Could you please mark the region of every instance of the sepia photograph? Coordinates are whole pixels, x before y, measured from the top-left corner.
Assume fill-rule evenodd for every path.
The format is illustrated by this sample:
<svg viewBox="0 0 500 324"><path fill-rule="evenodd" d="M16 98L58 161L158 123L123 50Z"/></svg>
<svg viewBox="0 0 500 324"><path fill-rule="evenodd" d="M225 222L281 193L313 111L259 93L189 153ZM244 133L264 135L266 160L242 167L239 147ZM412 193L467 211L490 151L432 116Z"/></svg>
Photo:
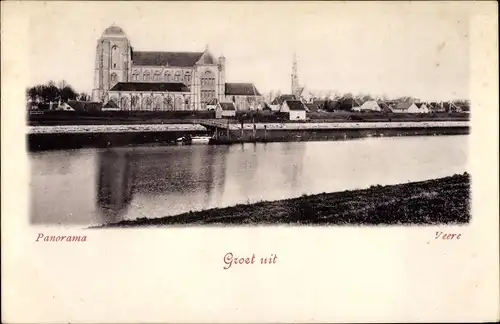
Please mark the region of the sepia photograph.
<svg viewBox="0 0 500 324"><path fill-rule="evenodd" d="M30 83L26 90L27 137L31 172L31 221L33 225L119 226L178 225L393 225L467 224L470 219L470 179L467 166L471 106L469 98L469 18L464 11L444 19L439 13L417 12L398 17L383 11L357 23L362 17L342 15L342 11L312 15L305 12L294 12L298 19L283 21L268 29L281 16L262 11L258 4L259 20L222 18L215 24L207 24L204 11L186 3L188 10L173 15L165 2L153 15L143 16L133 11L121 14L111 10L100 14L98 21L90 23L85 17L50 13L58 19L31 22ZM78 37L71 39L66 26L78 31ZM419 28L425 15L426 29ZM173 28L159 28L167 22Z"/></svg>
<svg viewBox="0 0 500 324"><path fill-rule="evenodd" d="M498 224L498 4L484 1L2 1L1 6L2 219L2 323L315 323L496 322L500 317Z"/></svg>

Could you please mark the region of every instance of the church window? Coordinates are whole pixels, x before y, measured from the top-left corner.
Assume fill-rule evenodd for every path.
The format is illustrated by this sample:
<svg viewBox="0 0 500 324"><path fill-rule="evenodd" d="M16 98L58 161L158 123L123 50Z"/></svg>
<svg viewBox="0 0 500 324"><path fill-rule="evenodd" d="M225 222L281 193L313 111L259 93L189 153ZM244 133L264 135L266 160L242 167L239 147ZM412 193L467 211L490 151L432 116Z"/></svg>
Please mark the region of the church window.
<svg viewBox="0 0 500 324"><path fill-rule="evenodd" d="M143 99L143 109L147 110L151 110L152 102L152 101L151 97L148 96Z"/></svg>
<svg viewBox="0 0 500 324"><path fill-rule="evenodd" d="M138 96L136 95L131 98L131 103L132 109L138 110L140 106L140 100Z"/></svg>
<svg viewBox="0 0 500 324"><path fill-rule="evenodd" d="M158 81L160 78L160 74L158 71L156 74L155 72L153 79L154 81Z"/></svg>
<svg viewBox="0 0 500 324"><path fill-rule="evenodd" d="M171 96L166 96L168 97L164 98L163 103L165 111L166 110L173 110L173 100Z"/></svg>
<svg viewBox="0 0 500 324"><path fill-rule="evenodd" d="M184 79L185 83L189 85L191 82L191 72L187 71L186 73L185 71Z"/></svg>
<svg viewBox="0 0 500 324"><path fill-rule="evenodd" d="M171 80L171 76L170 72L165 72L164 77L164 78L166 82L170 82Z"/></svg>
<svg viewBox="0 0 500 324"><path fill-rule="evenodd" d="M143 75L143 80L145 81L149 81L150 79L150 74L149 72L145 72Z"/></svg>
<svg viewBox="0 0 500 324"><path fill-rule="evenodd" d="M153 110L157 111L161 109L161 97L156 97L154 101L154 103Z"/></svg>
<svg viewBox="0 0 500 324"><path fill-rule="evenodd" d="M121 103L120 108L123 110L129 110L129 101L128 97L122 97L121 99Z"/></svg>
<svg viewBox="0 0 500 324"><path fill-rule="evenodd" d="M112 73L111 76L111 81L113 82L117 81L117 74L116 73Z"/></svg>
<svg viewBox="0 0 500 324"><path fill-rule="evenodd" d="M215 83L215 79L214 75L211 71L207 70L202 76L201 81L202 86L213 86Z"/></svg>
<svg viewBox="0 0 500 324"><path fill-rule="evenodd" d="M120 60L120 56L119 49L116 45L112 47L111 54L112 67L115 68L117 68Z"/></svg>
<svg viewBox="0 0 500 324"><path fill-rule="evenodd" d="M181 78L181 74L180 72L176 72L174 76L174 80L175 82L179 82Z"/></svg>
<svg viewBox="0 0 500 324"><path fill-rule="evenodd" d="M182 104L183 102L182 97L177 97L175 100L175 110L180 110L182 108Z"/></svg>

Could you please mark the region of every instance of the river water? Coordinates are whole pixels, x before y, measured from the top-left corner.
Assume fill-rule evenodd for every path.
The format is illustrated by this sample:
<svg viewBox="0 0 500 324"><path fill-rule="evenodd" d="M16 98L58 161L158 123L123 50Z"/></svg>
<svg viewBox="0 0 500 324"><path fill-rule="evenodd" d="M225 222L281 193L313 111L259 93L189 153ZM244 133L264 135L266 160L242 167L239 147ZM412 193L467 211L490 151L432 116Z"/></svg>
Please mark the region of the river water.
<svg viewBox="0 0 500 324"><path fill-rule="evenodd" d="M467 135L453 136L439 136L368 138L357 140L321 142L299 142L244 144L229 146L196 145L188 146L142 146L127 148L50 151L29 153L31 173L31 223L35 225L95 225L144 217L160 217L209 208L230 206L236 204L296 197L305 194L340 191L348 189L364 188L374 185L394 184L443 177L467 171Z"/></svg>

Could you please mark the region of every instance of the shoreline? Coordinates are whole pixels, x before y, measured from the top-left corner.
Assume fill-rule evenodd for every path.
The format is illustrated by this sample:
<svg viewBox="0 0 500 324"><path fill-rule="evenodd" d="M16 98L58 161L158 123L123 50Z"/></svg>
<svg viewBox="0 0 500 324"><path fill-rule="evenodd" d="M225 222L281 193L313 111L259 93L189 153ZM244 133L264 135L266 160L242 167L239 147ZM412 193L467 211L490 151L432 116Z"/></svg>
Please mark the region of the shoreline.
<svg viewBox="0 0 500 324"><path fill-rule="evenodd" d="M32 152L37 151L67 149L124 147L132 145L141 145L145 144L166 145L175 144L176 139L186 136L215 136L209 143L215 145L225 145L247 143L289 142L316 141L337 141L370 137L425 136L458 135L468 135L470 130L468 123L460 122L435 123L425 122L414 123L406 122L402 123L300 123L291 124L261 123L255 124L255 128L251 125L245 124L243 128L238 124L231 124L229 128L215 126L195 124L135 125L113 125L47 126L37 126L29 128L30 132L27 136L28 150Z"/></svg>
<svg viewBox="0 0 500 324"><path fill-rule="evenodd" d="M338 192L306 195L296 198L236 205L229 207L211 209L158 218L142 218L97 226L90 228L115 228L153 226L221 225L317 225L330 226L419 225L451 225L466 224L470 222L470 177L469 173L465 173L436 179L385 186L376 185L366 189L349 190Z"/></svg>

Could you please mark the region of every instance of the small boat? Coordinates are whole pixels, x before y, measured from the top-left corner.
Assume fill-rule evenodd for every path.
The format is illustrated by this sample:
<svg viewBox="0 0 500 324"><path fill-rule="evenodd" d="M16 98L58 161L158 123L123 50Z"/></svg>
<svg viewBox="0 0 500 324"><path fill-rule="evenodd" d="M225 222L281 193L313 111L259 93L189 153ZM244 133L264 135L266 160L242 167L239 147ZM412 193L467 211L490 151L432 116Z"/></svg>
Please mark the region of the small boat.
<svg viewBox="0 0 500 324"><path fill-rule="evenodd" d="M177 138L176 142L179 144L209 144L211 137L209 136L191 136L187 135L179 138Z"/></svg>
<svg viewBox="0 0 500 324"><path fill-rule="evenodd" d="M194 144L208 144L210 141L211 137L209 136L195 136L191 138L191 143Z"/></svg>

